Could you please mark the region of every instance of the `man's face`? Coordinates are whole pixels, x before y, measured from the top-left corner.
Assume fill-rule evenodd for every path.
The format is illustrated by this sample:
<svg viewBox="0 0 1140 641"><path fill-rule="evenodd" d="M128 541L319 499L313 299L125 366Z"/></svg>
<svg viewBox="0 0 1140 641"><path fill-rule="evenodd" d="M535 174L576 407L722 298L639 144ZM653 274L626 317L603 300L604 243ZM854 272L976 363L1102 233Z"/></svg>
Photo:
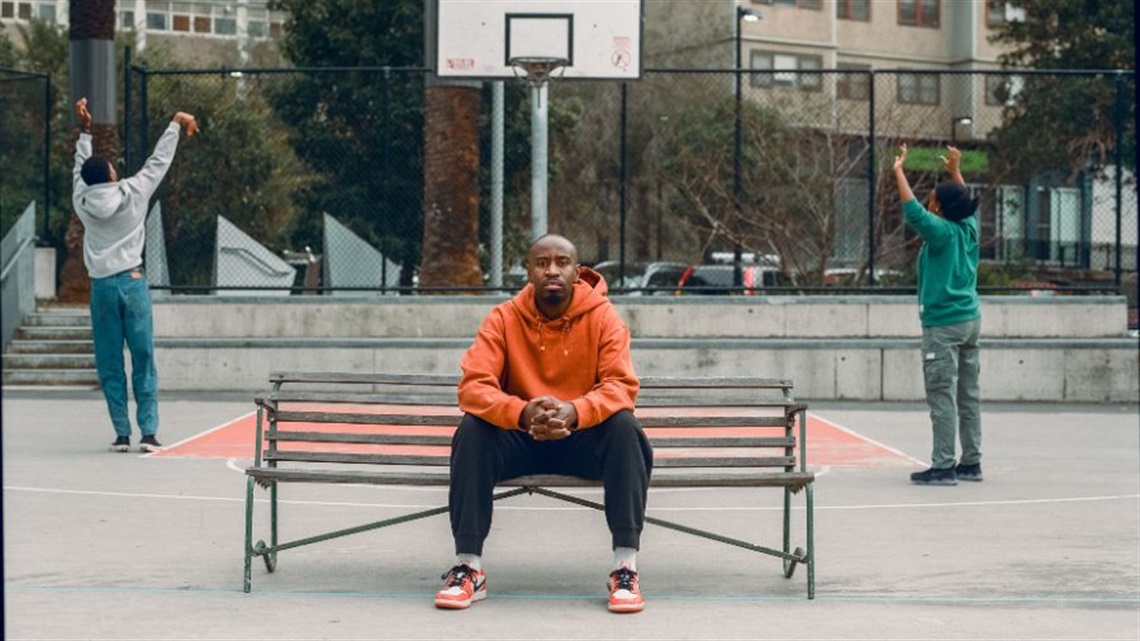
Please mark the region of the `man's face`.
<svg viewBox="0 0 1140 641"><path fill-rule="evenodd" d="M537 300L548 307L559 306L570 298L573 285L578 277L578 261L575 248L568 242L560 238L548 238L541 241L531 248L528 258L527 272L529 282L534 286Z"/></svg>

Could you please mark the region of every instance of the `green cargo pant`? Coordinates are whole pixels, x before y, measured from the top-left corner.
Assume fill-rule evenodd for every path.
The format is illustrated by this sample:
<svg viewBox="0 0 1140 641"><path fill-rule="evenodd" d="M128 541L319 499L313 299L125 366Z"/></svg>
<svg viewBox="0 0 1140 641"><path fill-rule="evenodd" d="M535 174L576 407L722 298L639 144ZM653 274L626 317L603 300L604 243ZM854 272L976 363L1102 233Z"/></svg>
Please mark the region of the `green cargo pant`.
<svg viewBox="0 0 1140 641"><path fill-rule="evenodd" d="M957 461L964 465L979 464L981 457L981 432L979 386L979 350L980 318L970 321L944 326L923 328L922 353L926 398L930 411L933 433L932 467L936 470L955 467L955 436L961 440L961 458Z"/></svg>

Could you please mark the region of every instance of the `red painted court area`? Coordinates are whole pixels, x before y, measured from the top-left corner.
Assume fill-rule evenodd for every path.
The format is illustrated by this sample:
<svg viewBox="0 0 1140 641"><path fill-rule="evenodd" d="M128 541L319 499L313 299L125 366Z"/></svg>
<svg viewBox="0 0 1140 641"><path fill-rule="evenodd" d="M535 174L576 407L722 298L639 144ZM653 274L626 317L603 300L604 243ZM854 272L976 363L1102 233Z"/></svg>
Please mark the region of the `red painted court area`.
<svg viewBox="0 0 1140 641"><path fill-rule="evenodd" d="M910 457L827 420L807 414L807 460L810 466L911 466L915 463ZM151 457L252 458L254 454L254 439L256 427L256 414L251 412L165 448ZM450 436L455 428L431 426L367 425L290 423L290 428L315 431L372 432L379 430L394 434L433 434ZM423 406L375 405L346 406L338 405L336 410L364 413L410 413L454 416L457 424L460 416L454 407L427 408ZM329 444L330 451L360 452L383 451L410 454L447 456L449 448L430 446L391 446L351 444L337 445ZM686 436L696 430L679 428L645 430L653 438L662 438ZM742 436L760 433L758 428L717 428L718 435ZM639 414L646 415L652 412L684 413L684 408L656 408L639 410ZM324 405L305 405L290 408L308 411L327 411L334 408ZM693 450L683 451L671 450L672 455L695 455ZM724 408L724 414L730 416L741 410L734 408ZM700 428L699 433L709 435L709 428Z"/></svg>

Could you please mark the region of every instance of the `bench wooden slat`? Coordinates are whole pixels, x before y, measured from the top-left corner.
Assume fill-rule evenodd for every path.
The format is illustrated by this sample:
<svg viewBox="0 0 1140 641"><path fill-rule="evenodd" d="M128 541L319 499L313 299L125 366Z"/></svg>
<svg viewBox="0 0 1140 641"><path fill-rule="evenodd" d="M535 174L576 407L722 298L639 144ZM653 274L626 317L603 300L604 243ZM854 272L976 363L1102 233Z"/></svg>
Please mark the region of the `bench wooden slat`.
<svg viewBox="0 0 1140 641"><path fill-rule="evenodd" d="M447 486L451 482L447 473L405 472L401 471L369 472L316 470L312 469L303 470L276 468L248 468L247 473L260 481L269 482L300 482L391 485ZM721 474L705 473L666 474L654 475L650 487L790 487L797 490L815 479L812 472L784 472L783 473L743 474L725 473ZM601 485L600 481L570 476L554 475L535 475L503 481L500 485L506 487L533 486L560 487L597 487Z"/></svg>
<svg viewBox="0 0 1140 641"><path fill-rule="evenodd" d="M458 375L408 374L342 372L272 372L269 379L271 383L303 383L390 385L404 385L422 387L456 387L461 379ZM734 389L750 388L787 390L793 388L793 382L789 379L736 376L685 377L681 376L639 376L642 389L705 389L709 388Z"/></svg>
<svg viewBox="0 0 1140 641"><path fill-rule="evenodd" d="M445 455L403 454L399 453L356 453L279 450L264 450L263 461L310 463L335 463L361 465L440 466L449 466L449 457ZM678 456L655 458L653 466L663 468L682 467L699 468L739 467L743 468L762 467L786 468L795 465L795 456L762 457L758 456Z"/></svg>
<svg viewBox="0 0 1140 641"><path fill-rule="evenodd" d="M397 399L391 392L384 393L297 391L289 391L255 397L255 404L271 410L287 403L356 404L372 404L393 405L410 404L434 407L456 407L457 402L454 392L429 396L402 393ZM638 409L711 406L730 408L744 408L760 406L781 409L786 413L793 413L802 409L806 409L806 405L787 399L774 399L761 401L747 398L722 398L712 402L703 397L672 394L664 397L639 397Z"/></svg>
<svg viewBox="0 0 1140 641"><path fill-rule="evenodd" d="M278 423L285 422L297 422L343 424L363 424L413 426L439 426L456 427L460 417L453 415L421 415L417 414L365 413L318 411L277 411L275 417Z"/></svg>
<svg viewBox="0 0 1140 641"><path fill-rule="evenodd" d="M266 433L266 442L291 443L325 443L346 444L450 446L452 439L450 435L438 434L395 434L371 432L367 433L284 430L280 429ZM796 442L794 438L773 437L656 437L650 436L652 446L664 448L685 447L689 448L712 447L760 448L793 448Z"/></svg>
<svg viewBox="0 0 1140 641"><path fill-rule="evenodd" d="M277 410L273 415L278 423L287 422L424 426L444 426L455 427L461 418L456 415L434 415L395 413L365 413L349 412ZM785 416L758 415L722 416L655 416L651 414L642 414L637 417L642 426L648 428L699 427L785 427L788 420Z"/></svg>
<svg viewBox="0 0 1140 641"><path fill-rule="evenodd" d="M347 444L402 445L450 446L452 439L451 435L421 434L351 433L339 432L320 432L285 430L279 430L267 435L267 441L275 441L279 443L324 443Z"/></svg>

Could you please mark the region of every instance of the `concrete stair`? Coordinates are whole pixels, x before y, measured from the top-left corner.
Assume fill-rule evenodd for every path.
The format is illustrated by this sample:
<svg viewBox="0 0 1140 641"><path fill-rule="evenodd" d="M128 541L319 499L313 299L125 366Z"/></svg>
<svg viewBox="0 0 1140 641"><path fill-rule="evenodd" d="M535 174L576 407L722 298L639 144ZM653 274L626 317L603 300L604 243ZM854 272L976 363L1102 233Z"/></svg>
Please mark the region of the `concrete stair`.
<svg viewBox="0 0 1140 641"><path fill-rule="evenodd" d="M90 315L86 308L72 307L44 307L31 314L16 332L3 357L3 383L4 387L23 386L62 386L91 388L99 385L94 359Z"/></svg>

